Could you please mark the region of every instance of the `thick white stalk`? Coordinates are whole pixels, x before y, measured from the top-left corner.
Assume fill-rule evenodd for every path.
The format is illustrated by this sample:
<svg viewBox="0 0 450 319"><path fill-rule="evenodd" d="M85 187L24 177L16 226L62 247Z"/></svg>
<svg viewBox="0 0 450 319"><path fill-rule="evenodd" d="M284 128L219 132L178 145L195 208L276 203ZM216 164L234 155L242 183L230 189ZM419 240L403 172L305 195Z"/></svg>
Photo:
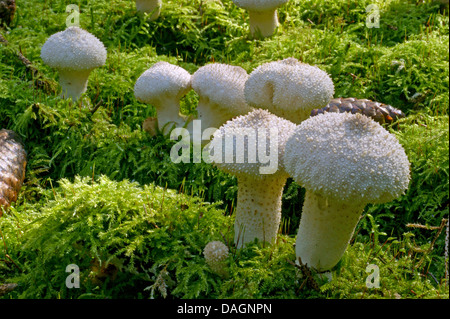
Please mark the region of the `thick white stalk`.
<svg viewBox="0 0 450 319"><path fill-rule="evenodd" d="M161 98L160 102L155 105L157 113L158 124L158 128L165 134L169 133L170 130L173 125L176 127L184 127L185 121L180 114L180 108L179 99L176 97L171 98L167 97L165 99Z"/></svg>
<svg viewBox="0 0 450 319"><path fill-rule="evenodd" d="M272 35L275 31L278 26L278 18L277 9L266 11L249 11L249 15L250 29L252 36L262 35L264 37L268 37Z"/></svg>
<svg viewBox="0 0 450 319"><path fill-rule="evenodd" d="M255 239L266 242L271 242L276 238L281 219L281 209L283 188L285 184L287 177L277 174L273 175L268 175L262 178L254 178L243 176L238 176L238 189L235 224L235 243L239 249L247 243L254 241Z"/></svg>
<svg viewBox="0 0 450 319"><path fill-rule="evenodd" d="M90 74L92 70L91 69L87 70L78 71L67 69L59 69L59 83L62 88L62 96L65 98L72 98L73 101L77 101L81 96L87 89L88 79Z"/></svg>
<svg viewBox="0 0 450 319"><path fill-rule="evenodd" d="M233 117L227 111L222 108L216 107L210 104L206 98L200 97L197 108L198 117L196 119L201 121L202 129L213 128L218 128L224 124Z"/></svg>
<svg viewBox="0 0 450 319"><path fill-rule="evenodd" d="M143 13L151 14L150 19L150 20L154 20L158 18L161 12L162 0L136 0L136 8L138 12Z"/></svg>
<svg viewBox="0 0 450 319"><path fill-rule="evenodd" d="M299 228L296 241L296 258L301 257L302 263L321 271L329 270L338 263L347 248L365 205L360 203L345 203L323 197L314 193L307 191L305 197Z"/></svg>

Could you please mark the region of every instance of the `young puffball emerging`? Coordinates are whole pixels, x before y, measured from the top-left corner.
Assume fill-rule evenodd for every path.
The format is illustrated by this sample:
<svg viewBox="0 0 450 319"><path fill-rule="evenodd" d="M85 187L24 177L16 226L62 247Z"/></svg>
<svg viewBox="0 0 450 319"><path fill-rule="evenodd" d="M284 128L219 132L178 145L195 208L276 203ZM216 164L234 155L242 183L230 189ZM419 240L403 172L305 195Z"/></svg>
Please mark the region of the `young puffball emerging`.
<svg viewBox="0 0 450 319"><path fill-rule="evenodd" d="M306 189L305 199L296 242L296 255L301 258L302 263L321 271L329 270L337 264L347 247L361 214L368 203L381 203L388 202L403 194L408 187L410 176L410 164L404 150L395 137L373 120L361 114L341 113L324 113L308 119L299 125L286 143L284 162L285 169L294 180Z"/></svg>
<svg viewBox="0 0 450 319"><path fill-rule="evenodd" d="M221 276L226 276L228 273L226 261L229 255L229 250L227 246L223 243L219 241L213 241L208 243L205 247L203 252L206 262L213 272Z"/></svg>
<svg viewBox="0 0 450 319"><path fill-rule="evenodd" d="M100 40L88 32L78 27L73 26L65 30L52 35L45 43L41 50L41 59L49 66L57 69L59 73L59 82L62 88L62 95L75 101L86 91L89 77L92 70L105 64L107 55L106 49Z"/></svg>
<svg viewBox="0 0 450 319"><path fill-rule="evenodd" d="M268 37L272 35L275 31L279 24L278 17L277 8L284 4L288 2L288 0L233 0L234 4L239 7L247 10L249 14L250 24L250 30L252 35L255 36L261 35L263 37Z"/></svg>
<svg viewBox="0 0 450 319"><path fill-rule="evenodd" d="M316 108L325 107L334 95L334 86L333 82L327 73L316 67L300 62L294 58L288 58L283 60L266 63L259 66L250 74L245 86L244 92L247 103L252 107L266 109L270 112L298 124L310 116L311 111Z"/></svg>
<svg viewBox="0 0 450 319"><path fill-rule="evenodd" d="M150 19L151 20L156 20L159 16L161 11L162 1L163 0L136 0L136 8L138 12L142 14L144 13L151 14Z"/></svg>
<svg viewBox="0 0 450 319"><path fill-rule="evenodd" d="M295 128L295 124L287 120L278 117L262 109L256 109L248 114L234 118L223 125L214 133L212 141L204 148L212 158L208 159L204 157L205 162L210 161L220 169L237 177L238 185L235 226L235 235L234 239L236 246L240 248L256 239L270 243L276 238L281 218L281 199L284 186L288 176L282 165L286 140Z"/></svg>
<svg viewBox="0 0 450 319"><path fill-rule="evenodd" d="M181 67L162 61L155 64L141 75L135 83L134 92L136 99L141 102L151 104L156 107L158 122L158 128L166 135L173 126L178 127L183 127L186 121L180 114L180 99L191 90L191 75Z"/></svg>

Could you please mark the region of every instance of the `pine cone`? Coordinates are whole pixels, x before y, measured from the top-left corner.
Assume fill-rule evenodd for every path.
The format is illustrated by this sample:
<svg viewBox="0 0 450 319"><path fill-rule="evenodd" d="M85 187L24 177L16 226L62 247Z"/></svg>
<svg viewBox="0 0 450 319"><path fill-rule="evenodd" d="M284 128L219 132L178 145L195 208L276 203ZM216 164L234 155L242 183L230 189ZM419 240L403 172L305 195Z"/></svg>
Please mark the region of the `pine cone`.
<svg viewBox="0 0 450 319"><path fill-rule="evenodd" d="M1 207L8 208L12 202L17 201L18 195L25 178L25 172L27 161L27 155L20 137L12 131L3 129L4 130L0 130L0 216L2 216L2 212Z"/></svg>
<svg viewBox="0 0 450 319"><path fill-rule="evenodd" d="M337 98L331 100L329 104L323 108L319 109L313 109L310 116L314 116L326 112L331 112L344 113L342 112L360 113L369 117L381 124L387 123L391 123L396 120L400 118L404 118L405 114L401 111L389 105L378 102L376 102L366 99L344 98Z"/></svg>
<svg viewBox="0 0 450 319"><path fill-rule="evenodd" d="M0 0L0 26L3 22L7 25L9 25L13 19L15 13L16 7L15 0Z"/></svg>

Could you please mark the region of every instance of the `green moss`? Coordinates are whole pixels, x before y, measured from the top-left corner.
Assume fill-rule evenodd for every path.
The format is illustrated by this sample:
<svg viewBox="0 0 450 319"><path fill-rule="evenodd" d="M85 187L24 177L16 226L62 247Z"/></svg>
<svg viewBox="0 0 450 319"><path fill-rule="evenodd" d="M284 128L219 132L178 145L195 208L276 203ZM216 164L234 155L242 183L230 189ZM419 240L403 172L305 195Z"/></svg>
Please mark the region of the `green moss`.
<svg viewBox="0 0 450 319"><path fill-rule="evenodd" d="M88 89L80 104L59 99L58 73L40 60L40 48L50 35L65 28L66 6L74 0L28 1L17 0L18 10L11 26L0 31L10 44L0 44L0 127L16 130L24 138L29 158L26 180L18 201L0 221L1 238L8 248L0 251L0 281L21 282L19 288L6 297L93 298L97 297L166 298L431 298L449 298L442 282L444 275L444 235L434 230L407 227L408 222L438 227L443 218L448 218L448 105L448 24L448 11L431 1L405 1L291 0L279 9L280 26L274 36L258 41L249 35L248 14L228 0L216 1L165 0L160 19L153 21L141 20L135 13L134 0L79 0L82 27L100 38L109 51L106 65L91 72ZM408 117L388 128L404 147L411 162L411 184L406 194L391 203L368 206L358 226L352 243L334 273L334 280L317 291L306 285L291 262L295 257L293 246L301 214L304 190L289 178L283 194L283 223L275 245L254 244L237 252L230 243L230 279L211 274L200 253L207 240L231 240L233 212L237 191L236 179L206 164L173 164L168 156L173 142L161 135L152 138L140 129L144 119L155 115L154 106L137 102L133 93L134 83L141 73L159 60L181 65L192 74L205 63L218 62L241 66L249 72L262 63L292 57L326 70L335 82L336 97L367 98L390 104L404 111ZM76 262L82 271L83 289L77 292L65 288L65 266ZM379 265L381 276L381 289L368 289L365 284L367 263ZM380 28L368 28L366 7L376 3L380 11ZM193 113L199 97L192 90L181 102L182 113ZM34 75L18 58L17 52L22 52L40 72Z"/></svg>

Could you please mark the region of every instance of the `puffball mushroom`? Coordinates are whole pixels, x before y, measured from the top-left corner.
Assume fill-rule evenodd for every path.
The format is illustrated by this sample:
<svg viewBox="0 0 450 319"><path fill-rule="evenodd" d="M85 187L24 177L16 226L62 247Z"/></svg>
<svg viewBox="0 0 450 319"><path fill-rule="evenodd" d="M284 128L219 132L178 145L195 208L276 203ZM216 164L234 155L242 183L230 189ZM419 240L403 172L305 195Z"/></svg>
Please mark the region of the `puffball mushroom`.
<svg viewBox="0 0 450 319"><path fill-rule="evenodd" d="M238 189L235 223L235 232L234 241L237 247L241 249L246 243L253 242L256 238L260 241L270 242L276 238L281 218L281 199L284 186L288 176L282 167L285 143L290 134L295 128L295 124L285 119L280 118L263 109L257 109L246 115L239 116L227 122L214 133L212 141L203 149L211 156L210 160L203 152L205 162L211 162L220 169L237 177Z"/></svg>
<svg viewBox="0 0 450 319"><path fill-rule="evenodd" d="M303 263L320 271L329 270L336 265L346 250L355 228L367 203L381 203L388 202L403 194L408 187L410 176L410 164L403 148L395 137L373 120L361 114L341 113L325 113L310 118L298 125L286 144L284 160L285 169L295 181L306 189L305 199L296 241L296 256L301 258Z"/></svg>
<svg viewBox="0 0 450 319"><path fill-rule="evenodd" d="M204 249L203 252L206 262L213 272L221 276L226 276L228 273L226 261L229 254L229 250L227 246L223 243L219 241L212 241L207 244Z"/></svg>
<svg viewBox="0 0 450 319"><path fill-rule="evenodd" d="M255 36L259 34L264 37L268 37L272 35L275 31L279 24L278 17L277 8L284 4L288 2L288 0L232 0L235 5L248 11L249 15L250 23L250 29L251 33Z"/></svg>
<svg viewBox="0 0 450 319"><path fill-rule="evenodd" d="M334 84L328 74L317 67L302 63L294 58L288 58L284 60L266 63L261 65L251 72L245 86L244 92L247 103L253 107L266 109L270 112L276 115L287 119L297 124L299 124L308 117L313 109L326 106L334 94Z"/></svg>
<svg viewBox="0 0 450 319"><path fill-rule="evenodd" d="M156 63L142 74L136 81L134 89L134 93L137 100L143 103L151 104L156 107L158 122L158 127L164 134L168 133L173 125L176 127L183 127L186 121L180 114L180 99L191 90L191 75L185 69L167 62L162 61Z"/></svg>
<svg viewBox="0 0 450 319"><path fill-rule="evenodd" d="M107 56L107 52L101 41L93 35L86 31L76 26L72 26L63 31L57 33L50 36L44 44L41 50L41 57L44 62L51 67L57 69L59 73L59 82L62 88L62 96L71 98L76 102L87 89L88 79L92 70L105 64Z"/></svg>
<svg viewBox="0 0 450 319"><path fill-rule="evenodd" d="M136 8L138 12L143 13L151 14L150 19L150 20L154 20L158 18L161 12L162 0L136 0Z"/></svg>
<svg viewBox="0 0 450 319"><path fill-rule="evenodd" d="M247 73L242 67L218 63L213 63L200 67L192 76L192 88L198 94L199 98L197 109L199 119L203 128L218 128L226 122L236 116L244 115L253 110L247 105L244 95L244 87L248 77Z"/></svg>

